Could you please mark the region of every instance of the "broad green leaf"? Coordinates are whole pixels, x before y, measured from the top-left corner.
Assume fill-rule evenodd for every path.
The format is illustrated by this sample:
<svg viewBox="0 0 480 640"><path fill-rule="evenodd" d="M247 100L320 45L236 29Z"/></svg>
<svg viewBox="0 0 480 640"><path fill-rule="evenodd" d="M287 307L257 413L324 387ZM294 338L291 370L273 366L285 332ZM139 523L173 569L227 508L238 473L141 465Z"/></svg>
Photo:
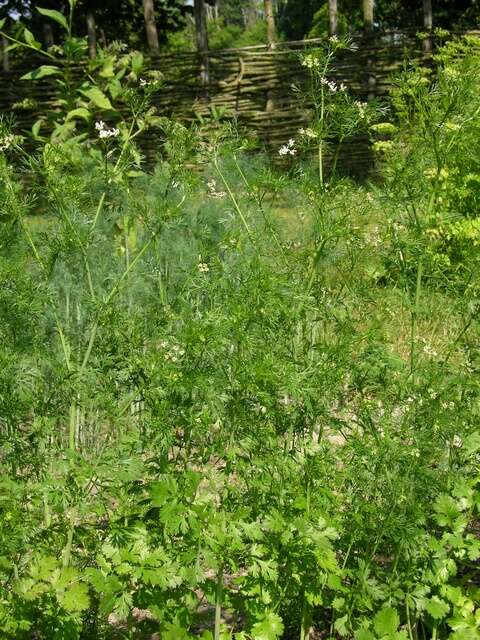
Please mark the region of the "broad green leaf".
<svg viewBox="0 0 480 640"><path fill-rule="evenodd" d="M48 17L52 19L62 26L68 32L68 25L65 17L59 11L37 7L37 11L41 14Z"/></svg>
<svg viewBox="0 0 480 640"><path fill-rule="evenodd" d="M338 634L343 637L347 635L348 633L348 626L347 628L348 620L348 615L345 615L340 618L335 619L334 627Z"/></svg>
<svg viewBox="0 0 480 640"><path fill-rule="evenodd" d="M108 90L111 96L114 100L122 93L123 89L121 83L116 78L108 83Z"/></svg>
<svg viewBox="0 0 480 640"><path fill-rule="evenodd" d="M31 129L34 139L38 139L40 129L43 123L44 122L40 119L39 119L32 125L32 129Z"/></svg>
<svg viewBox="0 0 480 640"><path fill-rule="evenodd" d="M361 629L356 631L354 636L356 640L375 640L375 636L374 635L370 630L366 629Z"/></svg>
<svg viewBox="0 0 480 640"><path fill-rule="evenodd" d="M40 49L41 48L41 44L35 40L33 33L29 30L30 29L25 28L23 33L25 41L27 44L36 49Z"/></svg>
<svg viewBox="0 0 480 640"><path fill-rule="evenodd" d="M400 620L396 609L392 608L385 608L377 613L374 619L374 627L377 634L381 637L394 635L400 623Z"/></svg>
<svg viewBox="0 0 480 640"><path fill-rule="evenodd" d="M97 87L92 87L86 90L82 90L81 93L90 100L98 107L105 110L112 110L113 108L110 101L106 95Z"/></svg>
<svg viewBox="0 0 480 640"><path fill-rule="evenodd" d="M252 636L253 640L275 640L281 636L284 630L284 626L281 617L272 611L265 614L263 619L255 624L252 629Z"/></svg>
<svg viewBox="0 0 480 640"><path fill-rule="evenodd" d="M83 107L79 107L68 112L66 118L67 121L76 118L81 118L87 120L89 119L90 115L90 114L89 110Z"/></svg>
<svg viewBox="0 0 480 640"><path fill-rule="evenodd" d="M167 623L167 624L163 631L161 636L163 640L190 640L191 637L185 629L178 624L172 623Z"/></svg>
<svg viewBox="0 0 480 640"><path fill-rule="evenodd" d="M103 64L102 68L99 75L104 78L113 78L114 76L114 70L113 59L111 58L107 58Z"/></svg>
<svg viewBox="0 0 480 640"><path fill-rule="evenodd" d="M55 66L49 65L43 65L38 68L25 74L20 78L23 80L37 80L49 76L55 75L59 75L61 72L59 68Z"/></svg>
<svg viewBox="0 0 480 640"><path fill-rule="evenodd" d="M0 29L3 29L4 26L6 21L6 18L2 18L4 19L0 19Z"/></svg>
<svg viewBox="0 0 480 640"><path fill-rule="evenodd" d="M448 603L441 599L437 596L434 596L426 602L426 607L425 607L428 612L435 620L439 620L445 617L449 613L450 607Z"/></svg>
<svg viewBox="0 0 480 640"><path fill-rule="evenodd" d="M142 70L144 62L143 54L139 52L135 54L132 58L131 62L132 68L133 73L138 77Z"/></svg>
<svg viewBox="0 0 480 640"><path fill-rule="evenodd" d="M436 513L436 520L440 526L444 526L451 525L461 513L454 498L446 494L441 494L434 503L434 509Z"/></svg>
<svg viewBox="0 0 480 640"><path fill-rule="evenodd" d="M466 438L464 442L463 448L465 452L468 456L472 455L480 450L480 431L475 431Z"/></svg>

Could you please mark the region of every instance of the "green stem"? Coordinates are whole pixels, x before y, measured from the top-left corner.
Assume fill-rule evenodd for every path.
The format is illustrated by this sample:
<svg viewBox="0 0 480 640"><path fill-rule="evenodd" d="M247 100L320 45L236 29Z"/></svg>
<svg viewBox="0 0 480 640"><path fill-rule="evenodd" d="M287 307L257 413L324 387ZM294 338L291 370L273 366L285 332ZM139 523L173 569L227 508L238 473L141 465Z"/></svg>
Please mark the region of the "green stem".
<svg viewBox="0 0 480 640"><path fill-rule="evenodd" d="M215 154L214 161L214 165L220 177L237 212L246 231L251 243L258 252L256 244L248 224L244 215L231 189L229 184L219 166L217 157Z"/></svg>
<svg viewBox="0 0 480 640"><path fill-rule="evenodd" d="M411 342L410 351L410 376L413 372L415 367L415 337L418 320L421 291L421 284L423 268L422 257L419 260L417 271L417 276L414 307L412 311L411 324L411 334L410 338Z"/></svg>
<svg viewBox="0 0 480 640"><path fill-rule="evenodd" d="M63 552L62 564L63 568L69 566L70 562L72 545L73 541L74 526L74 522L75 518L73 512L70 515L70 525L67 536L67 542Z"/></svg>
<svg viewBox="0 0 480 640"><path fill-rule="evenodd" d="M215 594L215 619L214 636L214 640L220 640L221 622L221 611L223 596L223 565L219 570L217 576L217 580Z"/></svg>

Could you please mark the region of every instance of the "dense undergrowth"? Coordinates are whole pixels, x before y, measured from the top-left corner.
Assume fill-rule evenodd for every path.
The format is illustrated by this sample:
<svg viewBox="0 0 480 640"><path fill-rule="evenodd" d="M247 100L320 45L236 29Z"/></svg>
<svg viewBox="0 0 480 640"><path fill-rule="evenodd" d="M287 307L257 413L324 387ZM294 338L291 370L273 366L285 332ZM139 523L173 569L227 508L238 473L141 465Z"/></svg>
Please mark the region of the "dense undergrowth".
<svg viewBox="0 0 480 640"><path fill-rule="evenodd" d="M325 54L307 58L319 101L303 141L319 148L320 175L300 159L294 141L283 147L290 166L273 170L264 157L244 153L244 141L218 121L210 124L208 135L162 119L162 150L153 172L142 172L132 140L133 125L121 122L115 130L99 123L90 135L44 142L28 157L3 123L0 157L0 440L0 634L2 638L82 639L159 637L168 640L198 637L219 639L344 638L359 640L474 639L480 636L479 581L480 344L478 331L479 279L479 58L475 41L448 45L439 55L437 77L412 69L397 82L388 123L374 125L382 178L366 186L323 173L323 154L329 141L360 126L368 106L350 100L326 80Z"/></svg>

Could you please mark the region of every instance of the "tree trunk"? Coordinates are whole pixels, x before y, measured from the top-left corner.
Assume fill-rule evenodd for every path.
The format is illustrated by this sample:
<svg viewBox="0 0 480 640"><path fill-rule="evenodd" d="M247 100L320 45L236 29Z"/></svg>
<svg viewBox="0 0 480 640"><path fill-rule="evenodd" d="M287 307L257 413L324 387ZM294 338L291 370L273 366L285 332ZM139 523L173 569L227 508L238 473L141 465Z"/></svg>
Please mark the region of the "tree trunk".
<svg viewBox="0 0 480 640"><path fill-rule="evenodd" d="M54 38L53 31L52 27L50 23L47 22L42 24L43 30L43 34L44 44L47 49L53 45L54 43Z"/></svg>
<svg viewBox="0 0 480 640"><path fill-rule="evenodd" d="M150 51L155 53L159 51L159 42L158 35L155 18L154 7L153 0L143 0L143 8L146 32L147 36L147 40Z"/></svg>
<svg viewBox="0 0 480 640"><path fill-rule="evenodd" d="M196 40L200 61L200 80L202 87L207 87L209 83L209 68L208 45L208 39L207 18L205 0L194 0L194 11L196 34ZM207 97L206 89L203 97Z"/></svg>
<svg viewBox="0 0 480 640"><path fill-rule="evenodd" d="M245 28L247 29L255 25L258 19L258 13L256 7L249 0L247 7L242 7L241 11L244 22Z"/></svg>
<svg viewBox="0 0 480 640"><path fill-rule="evenodd" d="M364 27L365 31L368 32L372 31L373 27L374 15L374 0L363 0L363 5Z"/></svg>
<svg viewBox="0 0 480 640"><path fill-rule="evenodd" d="M328 0L329 18L329 29L330 35L338 35L338 13L337 0Z"/></svg>
<svg viewBox="0 0 480 640"><path fill-rule="evenodd" d="M371 35L373 31L374 15L374 0L363 0L364 33L365 35L365 47L369 52L374 44ZM376 94L376 88L377 84L375 72L375 66L374 53L367 57L365 63L366 79L368 100L372 100Z"/></svg>
<svg viewBox="0 0 480 640"><path fill-rule="evenodd" d="M433 28L433 17L432 0L423 0L424 18L424 27L427 32L429 32L429 37L426 38L423 43L423 47L425 52L431 52L432 48L432 42L430 34Z"/></svg>
<svg viewBox="0 0 480 640"><path fill-rule="evenodd" d="M100 38L99 38L103 48L107 48L107 41L105 32L103 28L100 28L100 35L99 33Z"/></svg>
<svg viewBox="0 0 480 640"><path fill-rule="evenodd" d="M88 47L89 56L91 59L96 57L96 31L95 20L93 12L89 11L86 16L87 27Z"/></svg>
<svg viewBox="0 0 480 640"><path fill-rule="evenodd" d="M7 72L10 71L9 56L7 49L8 45L8 41L6 37L2 35L1 41L2 47L2 67L3 71Z"/></svg>
<svg viewBox="0 0 480 640"><path fill-rule="evenodd" d="M265 17L267 25L267 41L268 49L271 50L275 49L275 23L274 18L273 5L272 0L264 0L264 5Z"/></svg>

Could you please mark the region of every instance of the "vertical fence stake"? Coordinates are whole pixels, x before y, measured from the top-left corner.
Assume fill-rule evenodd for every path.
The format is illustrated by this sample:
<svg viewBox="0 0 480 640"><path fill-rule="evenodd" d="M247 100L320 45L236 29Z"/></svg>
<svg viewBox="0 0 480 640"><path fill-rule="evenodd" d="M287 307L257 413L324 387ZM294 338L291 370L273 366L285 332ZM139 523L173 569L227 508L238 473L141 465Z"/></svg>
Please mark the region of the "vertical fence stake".
<svg viewBox="0 0 480 640"><path fill-rule="evenodd" d="M432 41L431 34L433 27L433 17L432 0L423 0L424 20L424 29L429 33L428 37L424 39L423 44L423 48L426 54L432 52Z"/></svg>
<svg viewBox="0 0 480 640"><path fill-rule="evenodd" d="M96 56L96 29L95 20L94 16L93 11L89 11L86 16L87 30L88 48L89 58L94 59Z"/></svg>
<svg viewBox="0 0 480 640"><path fill-rule="evenodd" d="M337 0L328 0L329 20L329 31L330 35L338 35L338 11Z"/></svg>
<svg viewBox="0 0 480 640"><path fill-rule="evenodd" d="M202 89L202 96L204 99L208 99L208 87L210 79L209 66L207 15L205 3L205 0L194 0L194 12L196 32L197 52L198 50L200 65L200 82Z"/></svg>
<svg viewBox="0 0 480 640"><path fill-rule="evenodd" d="M2 47L2 68L4 72L10 72L9 55L7 48L8 46L8 42L6 37L2 35L1 41Z"/></svg>

